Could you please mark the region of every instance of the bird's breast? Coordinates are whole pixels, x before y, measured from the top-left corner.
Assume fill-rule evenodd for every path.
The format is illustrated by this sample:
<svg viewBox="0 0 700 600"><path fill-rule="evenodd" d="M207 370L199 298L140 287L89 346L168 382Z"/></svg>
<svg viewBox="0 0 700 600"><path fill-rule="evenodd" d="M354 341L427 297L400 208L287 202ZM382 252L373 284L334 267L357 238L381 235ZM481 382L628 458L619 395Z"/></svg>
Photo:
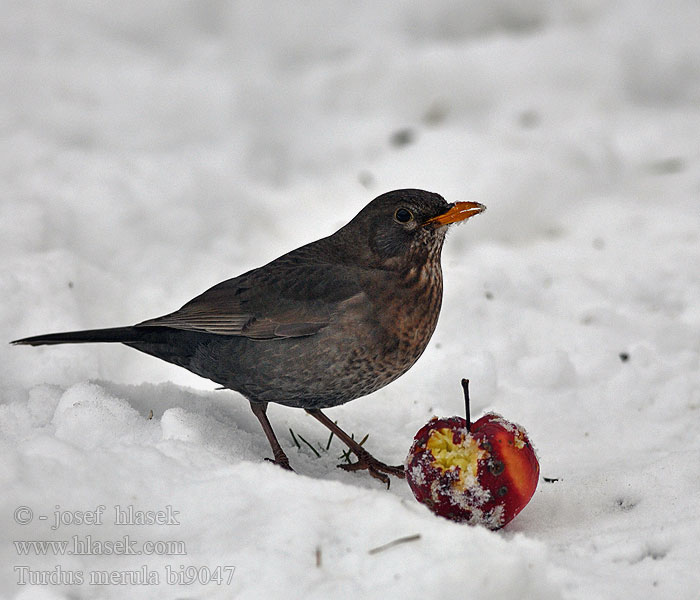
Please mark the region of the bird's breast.
<svg viewBox="0 0 700 600"><path fill-rule="evenodd" d="M408 273L401 285L396 289L398 302L393 302L393 314L390 318L395 325L395 332L398 342L397 355L399 360L409 360L411 365L420 355L427 345L436 326L441 306L442 296L442 277L439 264L437 265L425 265L424 267Z"/></svg>
<svg viewBox="0 0 700 600"><path fill-rule="evenodd" d="M412 268L394 279L390 285L382 285L380 297L374 298L374 309L377 326L374 330L373 343L377 349L377 374L379 387L398 377L411 367L424 351L436 327L442 300L442 275L439 263L435 265L426 264L419 268Z"/></svg>

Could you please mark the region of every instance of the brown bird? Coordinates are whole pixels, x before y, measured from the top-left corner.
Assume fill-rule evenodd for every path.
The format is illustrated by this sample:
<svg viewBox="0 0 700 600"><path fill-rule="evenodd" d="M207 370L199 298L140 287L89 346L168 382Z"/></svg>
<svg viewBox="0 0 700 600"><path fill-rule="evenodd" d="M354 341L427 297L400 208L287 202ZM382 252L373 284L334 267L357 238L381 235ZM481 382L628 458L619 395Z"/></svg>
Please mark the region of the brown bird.
<svg viewBox="0 0 700 600"><path fill-rule="evenodd" d="M371 201L356 217L334 234L298 248L261 267L215 285L173 313L126 327L48 334L17 340L11 343L31 345L98 342L119 342L190 370L246 397L272 448L274 462L289 470L290 464L275 435L265 412L269 402L305 409L343 441L358 458L357 463L338 465L347 470L367 469L371 475L389 484L387 473L402 477L404 468L379 462L324 414L321 409L340 405L380 389L406 372L422 354L436 326L442 302L441 251L448 226L482 212L486 207L474 202L447 203L440 195L420 190L406 189L388 192Z"/></svg>

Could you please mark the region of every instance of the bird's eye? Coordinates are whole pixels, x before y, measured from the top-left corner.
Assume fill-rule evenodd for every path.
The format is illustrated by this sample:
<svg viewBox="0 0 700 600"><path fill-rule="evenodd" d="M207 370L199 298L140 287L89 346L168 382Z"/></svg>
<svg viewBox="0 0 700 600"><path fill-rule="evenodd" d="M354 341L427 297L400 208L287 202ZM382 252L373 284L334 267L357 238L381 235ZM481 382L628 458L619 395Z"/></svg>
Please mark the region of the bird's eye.
<svg viewBox="0 0 700 600"><path fill-rule="evenodd" d="M400 223L407 223L413 219L413 214L408 209L404 208L400 208L396 210L394 216L395 220Z"/></svg>

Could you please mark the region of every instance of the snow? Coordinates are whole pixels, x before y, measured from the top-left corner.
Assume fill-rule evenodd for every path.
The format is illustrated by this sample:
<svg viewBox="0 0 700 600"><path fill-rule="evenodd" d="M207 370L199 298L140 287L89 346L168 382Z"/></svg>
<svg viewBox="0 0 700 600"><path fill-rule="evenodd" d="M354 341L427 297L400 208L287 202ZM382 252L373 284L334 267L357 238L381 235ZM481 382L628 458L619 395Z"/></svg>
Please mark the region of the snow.
<svg viewBox="0 0 700 600"><path fill-rule="evenodd" d="M526 428L539 454L544 479L525 511L499 533L438 519L414 500L405 482L394 481L388 491L365 473L347 473L334 468L343 450L336 439L318 459L304 444L297 450L288 429L325 449L327 433L300 411L273 406L268 411L297 474L266 464L268 444L244 400L180 369L119 346L4 347L0 364L0 561L0 596L8 598L344 598L425 597L440 591L481 599L697 598L700 476L700 269L700 6L691 0L606 2L595 0L377 2L239 3L167 1L103 3L5 1L0 12L0 240L1 340L66 329L124 325L167 313L213 284L339 228L376 195L396 187L417 187L486 204L489 210L449 233L443 256L445 294L440 323L427 352L403 378L370 396L327 412L375 454L394 465L404 460L416 431L433 415L462 414L461 377L470 378L473 420L490 408ZM87 534L98 540L183 541L186 555L20 554L14 541L84 539ZM116 505L143 511L178 510L178 525L115 525ZM145 566L159 577L159 585L89 585L89 571L138 572ZM86 582L18 585L20 565L49 573L83 572ZM230 581L173 585L165 577L195 568L199 578L226 566L236 567ZM105 506L100 525L71 521ZM418 538L371 554L370 550L417 533ZM54 512L68 521L53 531Z"/></svg>

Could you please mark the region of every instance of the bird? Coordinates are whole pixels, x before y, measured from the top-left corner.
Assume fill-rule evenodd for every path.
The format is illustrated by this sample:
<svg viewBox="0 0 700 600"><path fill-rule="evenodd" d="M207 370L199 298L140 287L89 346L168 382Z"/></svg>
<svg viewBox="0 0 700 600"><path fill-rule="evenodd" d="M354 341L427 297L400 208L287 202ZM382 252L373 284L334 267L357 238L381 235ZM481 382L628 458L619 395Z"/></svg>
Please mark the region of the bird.
<svg viewBox="0 0 700 600"><path fill-rule="evenodd" d="M335 434L358 460L337 466L350 471L368 470L369 474L389 485L389 475L404 477L404 467L388 465L377 459L321 411L370 394L392 382L413 366L425 349L435 329L442 304L443 282L440 256L448 227L486 210L478 201L449 203L439 194L417 189L399 189L381 194L366 205L352 220L331 235L301 246L264 265L213 286L175 311L131 326L45 334L14 340L11 344L36 346L68 343L117 342L181 367L246 397L267 438L274 458L268 460L288 470L292 469L267 416L268 403L303 409Z"/></svg>

